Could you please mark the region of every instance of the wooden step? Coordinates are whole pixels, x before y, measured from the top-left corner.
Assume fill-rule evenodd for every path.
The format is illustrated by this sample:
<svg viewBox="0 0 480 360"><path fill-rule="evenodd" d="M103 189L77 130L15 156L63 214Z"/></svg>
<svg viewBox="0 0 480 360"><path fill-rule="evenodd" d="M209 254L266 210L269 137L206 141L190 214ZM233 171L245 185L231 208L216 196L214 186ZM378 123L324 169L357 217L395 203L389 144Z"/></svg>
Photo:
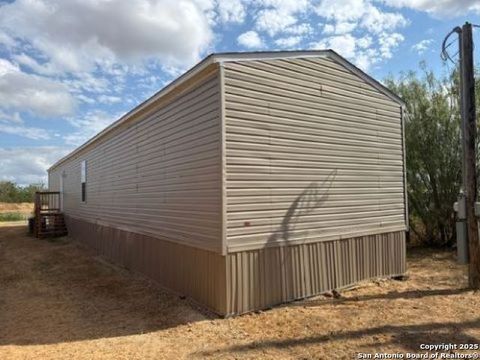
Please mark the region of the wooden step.
<svg viewBox="0 0 480 360"><path fill-rule="evenodd" d="M49 212L45 213L37 212L35 219L35 231L36 237L40 238L53 237L64 236L68 234L68 233L64 217L62 213L53 212Z"/></svg>

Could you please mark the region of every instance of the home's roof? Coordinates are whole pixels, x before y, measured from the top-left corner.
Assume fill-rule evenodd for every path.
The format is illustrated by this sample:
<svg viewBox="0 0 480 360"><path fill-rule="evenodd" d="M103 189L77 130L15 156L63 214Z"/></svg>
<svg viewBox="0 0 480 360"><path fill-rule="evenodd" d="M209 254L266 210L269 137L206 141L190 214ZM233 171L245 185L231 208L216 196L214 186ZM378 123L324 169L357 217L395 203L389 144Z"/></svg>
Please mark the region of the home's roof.
<svg viewBox="0 0 480 360"><path fill-rule="evenodd" d="M96 142L121 125L148 106L166 95L183 83L190 79L212 64L217 63L240 61L265 60L274 59L299 58L318 57L328 57L333 59L338 62L382 93L400 105L406 106L402 99L379 82L339 55L333 50L328 49L326 50L310 50L288 51L273 51L213 53L209 55L193 67L149 98L137 106L80 146L51 166L48 171L53 169L82 150Z"/></svg>

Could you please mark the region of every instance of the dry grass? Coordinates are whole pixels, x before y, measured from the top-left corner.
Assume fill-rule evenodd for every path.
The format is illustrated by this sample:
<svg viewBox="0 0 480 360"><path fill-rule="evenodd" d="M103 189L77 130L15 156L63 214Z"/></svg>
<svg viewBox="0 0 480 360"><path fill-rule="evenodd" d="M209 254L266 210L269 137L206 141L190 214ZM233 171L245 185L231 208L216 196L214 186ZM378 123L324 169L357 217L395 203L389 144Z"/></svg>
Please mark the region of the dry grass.
<svg viewBox="0 0 480 360"><path fill-rule="evenodd" d="M321 297L276 308L268 311L227 319L218 319L189 303L165 292L141 277L129 273L99 260L66 239L51 241L33 239L25 235L25 227L0 227L0 359L50 358L155 359L199 358L203 357L236 359L251 358L350 359L358 352L390 351L417 351L420 343L463 342L478 342L480 338L480 295L465 289L465 269L455 264L451 252L416 251L409 256L409 280L404 282L388 281L376 281L366 282L356 289L344 293L340 299Z"/></svg>
<svg viewBox="0 0 480 360"><path fill-rule="evenodd" d="M8 203L0 202L0 213L12 213L12 212L25 214L29 214L33 213L34 208L34 204L32 203Z"/></svg>

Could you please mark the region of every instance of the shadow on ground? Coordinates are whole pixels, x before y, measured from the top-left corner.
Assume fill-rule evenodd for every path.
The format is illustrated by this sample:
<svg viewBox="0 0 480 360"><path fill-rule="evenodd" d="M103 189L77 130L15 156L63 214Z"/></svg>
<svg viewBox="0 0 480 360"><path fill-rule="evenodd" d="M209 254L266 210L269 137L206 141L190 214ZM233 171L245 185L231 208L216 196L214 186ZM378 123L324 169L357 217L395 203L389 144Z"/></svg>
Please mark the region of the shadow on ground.
<svg viewBox="0 0 480 360"><path fill-rule="evenodd" d="M25 226L0 227L0 345L15 344L19 345L36 344L44 344L141 334L174 327L214 317L187 300L183 300L161 289L141 276L137 276L100 260L85 250L64 238L51 241L36 239L27 235Z"/></svg>
<svg viewBox="0 0 480 360"><path fill-rule="evenodd" d="M409 257L410 280L403 282L386 281L370 282L338 299L319 298L295 303L264 312L220 320L188 301L170 294L144 278L118 268L100 260L67 239L51 241L35 239L26 235L26 227L0 227L0 346L6 353L16 346L19 357L40 350L23 345L48 345L65 343L64 347L50 346L42 348L55 356L59 350L64 358L66 353L83 354L100 349L115 359L127 349L133 354L150 354L156 351L160 358L167 352L171 358L197 357L296 358L350 358L356 352L391 349L418 352L420 343L478 343L480 339L479 295L463 288L465 269L455 264L450 253L427 252Z"/></svg>
<svg viewBox="0 0 480 360"><path fill-rule="evenodd" d="M347 297L341 297L334 300L335 303L340 304L351 302L356 302L376 300L385 300L408 299L420 299L433 296L440 296L457 295L471 292L472 290L468 288L460 288L456 289L438 289L416 290L411 290L402 292L396 291L392 291L385 294L370 294ZM291 306L311 307L320 306L326 302L323 300L318 301L313 299L308 301L289 304Z"/></svg>
<svg viewBox="0 0 480 360"><path fill-rule="evenodd" d="M400 347L409 352L416 353L426 352L420 349L420 344L478 344L480 339L468 335L465 330L480 329L480 319L476 319L468 322L452 323L433 323L417 325L385 326L375 327L353 331L344 331L315 336L289 339L272 340L260 342L255 342L195 353L198 356L221 356L222 354L243 353L255 350L278 349L283 349L301 346L301 347L318 346L332 342L345 342L368 337L372 338L381 337L381 342L375 343L369 343L367 347L371 351L372 347L382 351L390 346ZM361 347L351 351L363 352Z"/></svg>

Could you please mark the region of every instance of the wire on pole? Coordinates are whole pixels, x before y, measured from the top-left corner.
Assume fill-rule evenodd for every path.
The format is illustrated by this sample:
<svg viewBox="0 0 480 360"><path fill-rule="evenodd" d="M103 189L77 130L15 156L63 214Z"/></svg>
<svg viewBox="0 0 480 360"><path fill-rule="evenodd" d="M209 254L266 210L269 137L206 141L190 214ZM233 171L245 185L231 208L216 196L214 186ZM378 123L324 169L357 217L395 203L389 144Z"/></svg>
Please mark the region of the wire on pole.
<svg viewBox="0 0 480 360"><path fill-rule="evenodd" d="M457 26L448 33L444 39L442 43L441 59L444 61L448 60L455 64L455 62L452 58L448 52L448 48L456 41L454 40L447 44L448 39L455 33L457 33L457 35L461 33L461 28ZM457 52L458 53L453 56L455 56L459 53Z"/></svg>

